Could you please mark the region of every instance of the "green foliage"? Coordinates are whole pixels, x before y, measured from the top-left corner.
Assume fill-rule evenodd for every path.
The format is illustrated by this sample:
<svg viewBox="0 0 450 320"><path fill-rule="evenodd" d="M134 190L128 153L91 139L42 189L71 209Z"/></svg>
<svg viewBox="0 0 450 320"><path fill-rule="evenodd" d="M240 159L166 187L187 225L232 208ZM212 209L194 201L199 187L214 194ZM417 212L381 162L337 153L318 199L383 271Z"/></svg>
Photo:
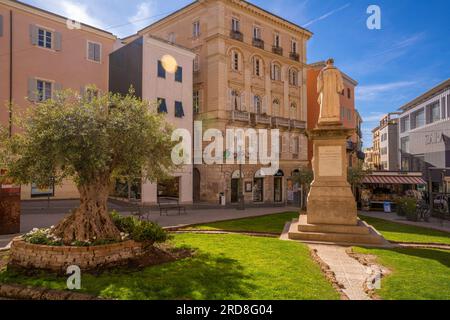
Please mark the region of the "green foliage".
<svg viewBox="0 0 450 320"><path fill-rule="evenodd" d="M403 204L403 209L405 213L407 219L411 221L418 221L417 206L417 199L406 197Z"/></svg>
<svg viewBox="0 0 450 320"><path fill-rule="evenodd" d="M130 216L126 217L121 216L118 212L113 211L111 214L113 222L120 231L125 234L131 239L138 242L159 243L165 242L168 238L168 234L158 225L156 223L145 221L140 220Z"/></svg>
<svg viewBox="0 0 450 320"><path fill-rule="evenodd" d="M363 164L359 162L357 167L352 167L348 168L348 173L347 177L349 184L355 188L361 185L365 177L371 173L369 170L364 169Z"/></svg>
<svg viewBox="0 0 450 320"><path fill-rule="evenodd" d="M296 182L303 186L307 187L311 184L314 179L314 174L313 170L307 167L303 167L301 168L300 168L298 173L292 177L294 182Z"/></svg>
<svg viewBox="0 0 450 320"><path fill-rule="evenodd" d="M171 150L175 143L171 142L171 133L172 129L148 102L142 101L135 97L132 91L124 97L116 94L108 93L100 94L96 97L89 96L81 97L76 91L66 90L57 93L53 99L35 105L19 121L23 132L13 136L8 148L11 155L7 160L8 174L18 183L25 184L33 182L41 186L46 186L51 182L60 183L67 178L74 179L78 185L89 185L100 177L104 179L145 177L152 181L166 176L168 171L172 169Z"/></svg>

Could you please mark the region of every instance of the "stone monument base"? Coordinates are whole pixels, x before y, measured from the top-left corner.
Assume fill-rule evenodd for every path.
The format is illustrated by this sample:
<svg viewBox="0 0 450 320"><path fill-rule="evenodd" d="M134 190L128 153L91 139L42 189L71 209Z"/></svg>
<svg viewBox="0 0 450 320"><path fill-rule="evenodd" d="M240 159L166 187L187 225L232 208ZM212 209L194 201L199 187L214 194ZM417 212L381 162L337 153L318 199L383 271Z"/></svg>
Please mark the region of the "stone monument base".
<svg viewBox="0 0 450 320"><path fill-rule="evenodd" d="M306 215L301 215L299 219L295 219L291 224L288 235L290 240L298 240L307 242L349 245L360 245L383 246L390 246L389 242L387 242L379 232L365 222L358 219L356 225L319 224L312 224L308 223Z"/></svg>

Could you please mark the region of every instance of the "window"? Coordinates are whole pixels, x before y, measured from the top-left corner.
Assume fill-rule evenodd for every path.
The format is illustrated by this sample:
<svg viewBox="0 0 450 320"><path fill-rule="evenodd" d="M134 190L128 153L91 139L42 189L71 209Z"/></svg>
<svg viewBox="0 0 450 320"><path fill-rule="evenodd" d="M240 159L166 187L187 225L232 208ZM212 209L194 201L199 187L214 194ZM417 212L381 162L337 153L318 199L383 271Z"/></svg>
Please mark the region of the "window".
<svg viewBox="0 0 450 320"><path fill-rule="evenodd" d="M166 102L167 101L163 98L158 98L158 113L168 113Z"/></svg>
<svg viewBox="0 0 450 320"><path fill-rule="evenodd" d="M233 110L237 110L237 111L241 110L241 96L238 90L232 89L231 92L231 106Z"/></svg>
<svg viewBox="0 0 450 320"><path fill-rule="evenodd" d="M253 38L259 40L261 39L261 28L257 26L254 26L253 29Z"/></svg>
<svg viewBox="0 0 450 320"><path fill-rule="evenodd" d="M260 96L255 95L254 98L254 107L255 113L260 114L262 113L262 101Z"/></svg>
<svg viewBox="0 0 450 320"><path fill-rule="evenodd" d="M350 88L347 88L347 96L349 100L351 97L351 92Z"/></svg>
<svg viewBox="0 0 450 320"><path fill-rule="evenodd" d="M182 67L178 66L175 74L175 81L178 82L182 83L183 82L182 78L183 80L183 71Z"/></svg>
<svg viewBox="0 0 450 320"><path fill-rule="evenodd" d="M401 139L401 153L409 153L409 137L405 137Z"/></svg>
<svg viewBox="0 0 450 320"><path fill-rule="evenodd" d="M172 33L169 33L168 37L168 41L171 43L175 43L175 33L171 32Z"/></svg>
<svg viewBox="0 0 450 320"><path fill-rule="evenodd" d="M440 120L440 108L439 101L437 101L432 104L428 106L427 107L428 114L427 119L427 123L432 123Z"/></svg>
<svg viewBox="0 0 450 320"><path fill-rule="evenodd" d="M40 28L38 30L38 46L49 49L53 48L52 47L53 34L50 31Z"/></svg>
<svg viewBox="0 0 450 320"><path fill-rule="evenodd" d="M403 133L410 130L409 126L410 122L409 116L407 116L402 118L401 117L400 124L400 132Z"/></svg>
<svg viewBox="0 0 450 320"><path fill-rule="evenodd" d="M280 100L277 98L275 98L272 103L272 109L273 109L272 111L274 115L279 115L280 111Z"/></svg>
<svg viewBox="0 0 450 320"><path fill-rule="evenodd" d="M274 36L274 43L273 45L278 48L280 47L280 35L277 33L275 33Z"/></svg>
<svg viewBox="0 0 450 320"><path fill-rule="evenodd" d="M0 15L0 37L4 36L3 35L3 17L4 16Z"/></svg>
<svg viewBox="0 0 450 320"><path fill-rule="evenodd" d="M298 71L294 69L290 69L289 74L289 84L293 86L298 86Z"/></svg>
<svg viewBox="0 0 450 320"><path fill-rule="evenodd" d="M175 101L175 117L179 118L183 118L185 116L183 108L182 102L178 101Z"/></svg>
<svg viewBox="0 0 450 320"><path fill-rule="evenodd" d="M295 54L296 54L298 49L297 46L298 46L297 41L293 39L291 42L291 52Z"/></svg>
<svg viewBox="0 0 450 320"><path fill-rule="evenodd" d="M193 93L193 108L194 114L198 114L200 111L200 94L198 90L195 90Z"/></svg>
<svg viewBox="0 0 450 320"><path fill-rule="evenodd" d="M198 72L200 69L200 65L199 56L197 53L196 55L193 62L193 68L194 72Z"/></svg>
<svg viewBox="0 0 450 320"><path fill-rule="evenodd" d="M257 57L254 57L253 60L253 74L256 76L260 77L262 74L262 70L261 72L262 66L261 59Z"/></svg>
<svg viewBox="0 0 450 320"><path fill-rule="evenodd" d="M293 137L292 140L292 153L296 155L298 155L299 151L299 137Z"/></svg>
<svg viewBox="0 0 450 320"><path fill-rule="evenodd" d="M88 60L96 62L100 62L101 60L101 44L88 41L88 49L87 47L88 53Z"/></svg>
<svg viewBox="0 0 450 320"><path fill-rule="evenodd" d="M195 21L193 24L193 37L196 38L200 36L200 23L199 21Z"/></svg>
<svg viewBox="0 0 450 320"><path fill-rule="evenodd" d="M166 77L166 72L163 66L161 61L159 60L158 59L157 70L157 74L159 78L161 78L165 79Z"/></svg>
<svg viewBox="0 0 450 320"><path fill-rule="evenodd" d="M232 51L232 70L237 71L241 70L240 69L240 56L239 52L236 51Z"/></svg>
<svg viewBox="0 0 450 320"><path fill-rule="evenodd" d="M44 101L52 98L52 83L47 81L39 80L37 80L36 85L37 85L37 89L38 97L37 96L38 101Z"/></svg>
<svg viewBox="0 0 450 320"><path fill-rule="evenodd" d="M425 113L423 108L411 114L411 129L415 129L421 127L425 125Z"/></svg>
<svg viewBox="0 0 450 320"><path fill-rule="evenodd" d="M236 32L240 32L240 21L238 19L234 18L232 20L232 31Z"/></svg>
<svg viewBox="0 0 450 320"><path fill-rule="evenodd" d="M279 81L281 81L281 68L278 64L274 63L272 65L272 70L271 77L272 75L272 80Z"/></svg>
<svg viewBox="0 0 450 320"><path fill-rule="evenodd" d="M381 155L387 155L387 147L383 147L382 149L381 147Z"/></svg>
<svg viewBox="0 0 450 320"><path fill-rule="evenodd" d="M444 97L442 97L441 102L441 110L442 114L441 119L445 119L446 117L446 98Z"/></svg>

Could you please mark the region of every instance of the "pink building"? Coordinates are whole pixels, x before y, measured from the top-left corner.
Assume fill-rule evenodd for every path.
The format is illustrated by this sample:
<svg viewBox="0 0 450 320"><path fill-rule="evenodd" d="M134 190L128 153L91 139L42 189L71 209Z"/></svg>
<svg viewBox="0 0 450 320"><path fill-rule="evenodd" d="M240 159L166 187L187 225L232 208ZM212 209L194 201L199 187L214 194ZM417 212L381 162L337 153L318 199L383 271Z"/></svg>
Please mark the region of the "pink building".
<svg viewBox="0 0 450 320"><path fill-rule="evenodd" d="M108 90L109 55L112 51L117 39L113 34L84 24L78 24L70 21L66 18L17 1L5 0L0 0L0 124L8 128L12 134L18 130L12 123L14 116L32 106L35 101L51 98L56 90L70 88L77 90L85 90L86 85L94 84L101 90ZM39 190L30 186L22 186L22 198L26 199L45 195L49 193L56 198L78 198L78 193L70 182L51 190Z"/></svg>

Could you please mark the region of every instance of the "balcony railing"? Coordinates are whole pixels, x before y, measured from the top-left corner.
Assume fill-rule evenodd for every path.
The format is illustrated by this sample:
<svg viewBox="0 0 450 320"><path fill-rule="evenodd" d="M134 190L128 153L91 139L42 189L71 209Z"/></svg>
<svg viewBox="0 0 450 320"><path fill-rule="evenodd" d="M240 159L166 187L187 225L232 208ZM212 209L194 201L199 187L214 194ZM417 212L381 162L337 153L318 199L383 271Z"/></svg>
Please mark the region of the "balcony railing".
<svg viewBox="0 0 450 320"><path fill-rule="evenodd" d="M252 45L258 48L263 49L264 49L264 41L261 39L257 38L253 38L252 44L254 44Z"/></svg>
<svg viewBox="0 0 450 320"><path fill-rule="evenodd" d="M306 122L304 121L295 120L291 120L291 128L294 129L306 129Z"/></svg>
<svg viewBox="0 0 450 320"><path fill-rule="evenodd" d="M239 121L250 122L250 113L246 112L247 111L234 110L232 111L231 112L231 117L232 121Z"/></svg>
<svg viewBox="0 0 450 320"><path fill-rule="evenodd" d="M271 117L265 114L255 114L255 123L258 124L264 124L271 125L271 121L272 123Z"/></svg>
<svg viewBox="0 0 450 320"><path fill-rule="evenodd" d="M278 55L282 56L283 54L283 48L278 46L272 46L272 52Z"/></svg>
<svg viewBox="0 0 450 320"><path fill-rule="evenodd" d="M289 119L280 117L276 117L272 118L273 122L273 126L278 127L283 127L290 128L291 124Z"/></svg>
<svg viewBox="0 0 450 320"><path fill-rule="evenodd" d="M300 61L300 55L298 54L299 53L291 52L289 56L290 58L291 59L298 62Z"/></svg>
<svg viewBox="0 0 450 320"><path fill-rule="evenodd" d="M242 42L243 40L243 33L239 31L235 30L231 30L230 34L230 38L234 39L232 40L237 40Z"/></svg>

